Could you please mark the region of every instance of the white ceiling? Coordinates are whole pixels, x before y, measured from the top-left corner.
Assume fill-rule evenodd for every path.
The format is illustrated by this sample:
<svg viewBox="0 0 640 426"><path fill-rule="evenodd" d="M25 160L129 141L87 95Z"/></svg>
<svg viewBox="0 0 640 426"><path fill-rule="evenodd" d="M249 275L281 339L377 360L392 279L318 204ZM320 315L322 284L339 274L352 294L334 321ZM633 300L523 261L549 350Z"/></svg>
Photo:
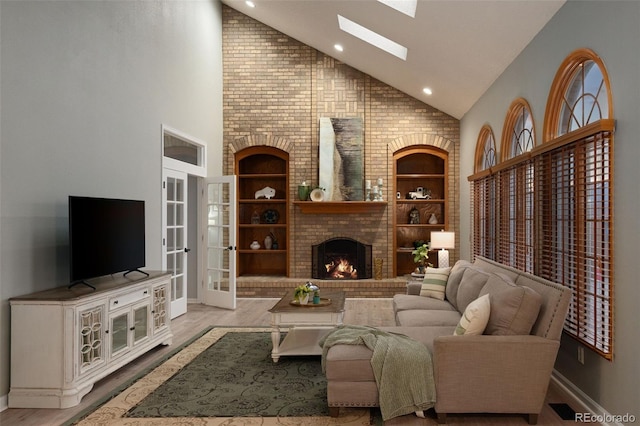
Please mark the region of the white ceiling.
<svg viewBox="0 0 640 426"><path fill-rule="evenodd" d="M462 117L562 6L566 0L419 0L414 19L375 0L253 0L255 8L248 7L243 0L221 0L227 5L283 33L428 104L458 119ZM338 14L358 23L408 48L407 60L403 61L338 29ZM423 87L430 87L433 93L430 97L422 93ZM333 47L338 43L344 46L344 52L338 52Z"/></svg>

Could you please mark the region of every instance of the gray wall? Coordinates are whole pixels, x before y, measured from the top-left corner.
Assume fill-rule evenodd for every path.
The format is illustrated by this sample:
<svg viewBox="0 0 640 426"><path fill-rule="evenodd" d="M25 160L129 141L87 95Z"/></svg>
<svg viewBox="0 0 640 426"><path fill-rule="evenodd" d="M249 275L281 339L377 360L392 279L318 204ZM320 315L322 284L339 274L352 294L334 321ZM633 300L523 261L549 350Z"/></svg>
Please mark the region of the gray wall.
<svg viewBox="0 0 640 426"><path fill-rule="evenodd" d="M469 235L469 185L466 177L473 173L473 158L476 141L481 127L486 123L492 126L498 145L501 139L503 122L510 103L519 96L527 99L533 111L538 141L541 134L547 97L555 74L562 61L573 51L580 48L592 48L603 60L610 76L617 127L615 135L615 229L614 233L615 267L615 352L613 362L607 361L585 349L585 365L577 363L577 343L569 338L563 340L556 367L560 373L611 414L633 413L640 419L640 395L638 385L640 381L640 341L637 326L637 307L640 300L640 286L638 282L638 237L640 233L640 168L637 163L640 156L640 122L638 113L640 100L640 56L638 50L640 39L640 2L604 1L569 1L461 120L461 220L463 240L461 258L470 258Z"/></svg>
<svg viewBox="0 0 640 426"><path fill-rule="evenodd" d="M166 124L209 144L209 173L221 173L222 104L221 7L217 0L185 2L177 1L32 1L0 1L1 76L0 165L1 250L0 255L0 404L5 403L9 385L9 342L10 320L8 298L68 284L67 195L80 195L142 199L146 201L147 269L161 268L161 124Z"/></svg>

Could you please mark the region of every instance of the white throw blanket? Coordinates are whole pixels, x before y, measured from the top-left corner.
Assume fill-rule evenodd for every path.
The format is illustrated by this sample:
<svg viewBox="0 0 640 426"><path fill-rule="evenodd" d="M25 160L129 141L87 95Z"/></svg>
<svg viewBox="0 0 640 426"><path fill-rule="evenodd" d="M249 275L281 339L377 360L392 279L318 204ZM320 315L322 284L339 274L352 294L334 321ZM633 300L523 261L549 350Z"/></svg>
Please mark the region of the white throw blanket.
<svg viewBox="0 0 640 426"><path fill-rule="evenodd" d="M431 355L428 349L421 343L401 334L386 332L372 327L360 326L340 326L328 334L320 343L323 348L322 363L322 368L325 372L325 361L328 350L332 346L342 344L363 344L373 351L371 362L379 394L379 403L382 416L385 421L395 417L432 408L435 404L435 388Z"/></svg>

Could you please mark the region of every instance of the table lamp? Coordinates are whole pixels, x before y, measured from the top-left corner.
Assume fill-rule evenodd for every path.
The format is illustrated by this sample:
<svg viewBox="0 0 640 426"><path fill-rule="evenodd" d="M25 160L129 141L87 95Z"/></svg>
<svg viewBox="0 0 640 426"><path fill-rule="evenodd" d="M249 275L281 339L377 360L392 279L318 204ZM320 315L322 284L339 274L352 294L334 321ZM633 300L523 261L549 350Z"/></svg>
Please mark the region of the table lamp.
<svg viewBox="0 0 640 426"><path fill-rule="evenodd" d="M438 232L431 232L430 248L435 249L440 249L438 252L438 268L444 268L449 267L449 253L447 249L451 249L455 248L455 232L440 231Z"/></svg>

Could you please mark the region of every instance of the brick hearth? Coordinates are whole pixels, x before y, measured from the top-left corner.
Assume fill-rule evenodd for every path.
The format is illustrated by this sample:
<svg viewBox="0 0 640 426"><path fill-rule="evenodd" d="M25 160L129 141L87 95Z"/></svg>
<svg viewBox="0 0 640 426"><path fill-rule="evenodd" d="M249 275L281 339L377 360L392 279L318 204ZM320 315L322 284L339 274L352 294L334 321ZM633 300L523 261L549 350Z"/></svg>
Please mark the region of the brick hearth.
<svg viewBox="0 0 640 426"><path fill-rule="evenodd" d="M407 278L395 278L379 280L372 279L354 280L310 280L320 288L321 295L323 290L344 290L348 298L364 297L377 298L389 298L398 293L405 293L406 288ZM257 277L241 277L237 278L237 297L281 297L286 291L292 291L297 286L306 282L307 280L299 278Z"/></svg>

